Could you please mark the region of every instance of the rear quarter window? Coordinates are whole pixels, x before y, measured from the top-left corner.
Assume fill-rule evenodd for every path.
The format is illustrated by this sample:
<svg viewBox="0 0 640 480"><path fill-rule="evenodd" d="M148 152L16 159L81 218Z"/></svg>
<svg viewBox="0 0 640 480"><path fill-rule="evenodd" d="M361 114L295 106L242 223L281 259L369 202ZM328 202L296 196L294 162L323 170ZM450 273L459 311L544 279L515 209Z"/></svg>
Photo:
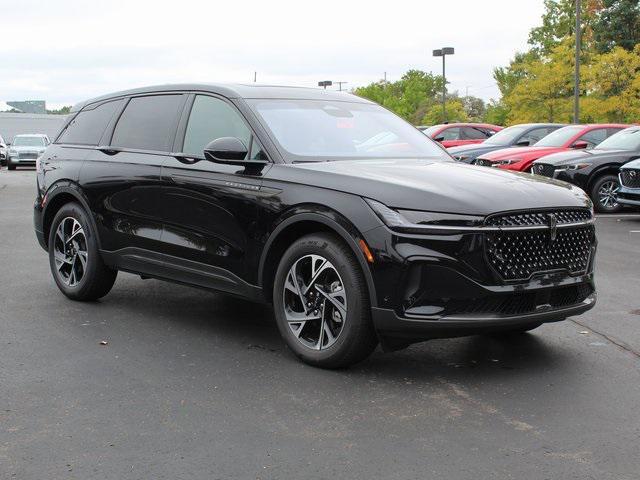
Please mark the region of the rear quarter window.
<svg viewBox="0 0 640 480"><path fill-rule="evenodd" d="M98 145L100 140L112 118L121 107L123 100L117 100L104 103L92 108L83 110L77 114L75 118L71 121L57 141L56 143L62 143L82 145Z"/></svg>

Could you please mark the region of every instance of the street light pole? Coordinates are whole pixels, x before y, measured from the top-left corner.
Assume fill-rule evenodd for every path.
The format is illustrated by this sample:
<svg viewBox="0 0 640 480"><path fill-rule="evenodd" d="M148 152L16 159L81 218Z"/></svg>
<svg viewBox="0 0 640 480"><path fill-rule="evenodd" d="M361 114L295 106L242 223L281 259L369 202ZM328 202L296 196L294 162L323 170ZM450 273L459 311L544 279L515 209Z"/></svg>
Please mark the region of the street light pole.
<svg viewBox="0 0 640 480"><path fill-rule="evenodd" d="M444 47L440 49L433 50L433 57L442 57L442 77L443 79L442 96L443 123L447 121L446 108L446 65L445 61L446 55L452 55L455 53L454 48L450 47Z"/></svg>
<svg viewBox="0 0 640 480"><path fill-rule="evenodd" d="M575 27L575 37L576 41L575 50L575 61L574 84L574 105L573 120L574 124L579 124L579 108L580 86L580 63L581 41L581 0L575 0L575 18L576 22Z"/></svg>

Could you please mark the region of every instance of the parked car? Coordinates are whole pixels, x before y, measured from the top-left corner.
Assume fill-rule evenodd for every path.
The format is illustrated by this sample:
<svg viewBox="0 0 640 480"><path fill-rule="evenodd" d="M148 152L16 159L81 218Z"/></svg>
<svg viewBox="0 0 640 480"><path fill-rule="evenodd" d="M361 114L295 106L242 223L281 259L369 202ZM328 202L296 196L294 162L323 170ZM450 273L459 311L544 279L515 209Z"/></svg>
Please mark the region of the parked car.
<svg viewBox="0 0 640 480"><path fill-rule="evenodd" d="M0 166L4 166L6 165L7 155L7 145L5 141L1 135L0 136Z"/></svg>
<svg viewBox="0 0 640 480"><path fill-rule="evenodd" d="M590 125L572 125L561 128L548 135L530 147L518 148L508 148L494 151L478 157L476 164L510 170L528 172L535 160L551 154L576 149L589 149L594 148L604 140L612 135L629 126L618 124L592 124Z"/></svg>
<svg viewBox="0 0 640 480"><path fill-rule="evenodd" d="M596 244L591 201L578 187L531 175L516 177L507 172L456 163L441 147L391 112L365 99L342 92L284 87L201 85L179 85L137 89L100 97L74 107L69 123L43 155L37 175L34 221L37 240L48 253L52 275L60 291L73 300L94 300L108 294L120 270L273 303L277 326L290 349L305 362L324 367L342 367L366 358L380 341L387 351L426 339L492 332L524 331L583 312L596 304L593 273Z"/></svg>
<svg viewBox="0 0 640 480"><path fill-rule="evenodd" d="M630 161L640 157L640 126L632 126L613 135L598 145L595 149L587 150L568 151L549 155L533 163L532 173L570 182L588 192L598 212L613 213L620 211L623 206L615 199L620 185L618 175L621 166Z"/></svg>
<svg viewBox="0 0 640 480"><path fill-rule="evenodd" d="M451 123L445 124L435 125L422 130L425 135L440 143L446 148L462 145L475 144L483 142L502 129L502 127L490 124L472 123Z"/></svg>
<svg viewBox="0 0 640 480"><path fill-rule="evenodd" d="M532 123L530 124L521 124L508 127L498 132L480 144L475 144L463 145L449 148L448 151L455 159L464 163L474 164L479 155L485 154L490 152L508 147L522 147L532 145L550 133L564 126L563 124L543 123Z"/></svg>
<svg viewBox="0 0 640 480"><path fill-rule="evenodd" d="M47 135L41 134L23 134L15 136L9 149L8 148L7 164L8 170L14 170L18 166L34 166L36 161L49 145L50 141Z"/></svg>
<svg viewBox="0 0 640 480"><path fill-rule="evenodd" d="M636 159L626 164L621 167L619 176L620 186L616 198L618 203L629 206L640 207L640 159Z"/></svg>

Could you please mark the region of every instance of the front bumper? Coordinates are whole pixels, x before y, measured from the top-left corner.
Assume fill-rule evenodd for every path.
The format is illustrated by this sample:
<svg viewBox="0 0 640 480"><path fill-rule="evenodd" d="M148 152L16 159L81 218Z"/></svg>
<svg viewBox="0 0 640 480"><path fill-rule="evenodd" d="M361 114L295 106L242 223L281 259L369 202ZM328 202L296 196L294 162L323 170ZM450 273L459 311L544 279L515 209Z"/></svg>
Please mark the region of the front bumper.
<svg viewBox="0 0 640 480"><path fill-rule="evenodd" d="M620 186L616 198L618 203L631 206L640 206L640 189L628 188L629 187Z"/></svg>
<svg viewBox="0 0 640 480"><path fill-rule="evenodd" d="M399 234L383 227L367 232L366 240L371 250L377 253L374 263L371 267L378 303L372 310L372 319L381 339L402 339L408 343L434 338L456 337L515 328L532 324L558 321L591 309L597 303L593 269L595 260L596 242L592 244L586 269L580 273L572 274L564 270L558 270L536 273L525 279L510 281L502 279L488 260L482 234L436 235L423 236Z"/></svg>

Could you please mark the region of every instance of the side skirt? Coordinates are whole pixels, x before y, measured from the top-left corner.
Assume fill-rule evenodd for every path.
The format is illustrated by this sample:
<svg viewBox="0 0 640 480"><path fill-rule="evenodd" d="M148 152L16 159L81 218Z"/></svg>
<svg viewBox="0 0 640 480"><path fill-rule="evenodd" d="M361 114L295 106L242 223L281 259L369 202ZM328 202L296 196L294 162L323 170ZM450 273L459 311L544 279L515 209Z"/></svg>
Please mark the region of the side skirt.
<svg viewBox="0 0 640 480"><path fill-rule="evenodd" d="M134 247L128 247L114 251L107 251L101 250L100 253L105 263L112 268L140 275L144 278L154 278L196 287L228 293L255 301L264 302L264 297L261 288L248 283L236 275L224 269L206 264L146 250Z"/></svg>

